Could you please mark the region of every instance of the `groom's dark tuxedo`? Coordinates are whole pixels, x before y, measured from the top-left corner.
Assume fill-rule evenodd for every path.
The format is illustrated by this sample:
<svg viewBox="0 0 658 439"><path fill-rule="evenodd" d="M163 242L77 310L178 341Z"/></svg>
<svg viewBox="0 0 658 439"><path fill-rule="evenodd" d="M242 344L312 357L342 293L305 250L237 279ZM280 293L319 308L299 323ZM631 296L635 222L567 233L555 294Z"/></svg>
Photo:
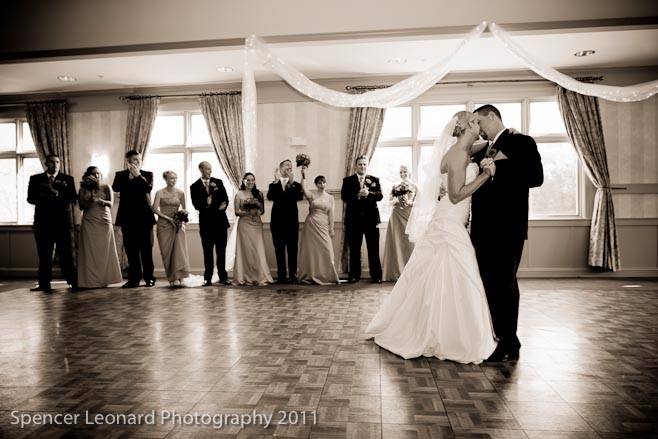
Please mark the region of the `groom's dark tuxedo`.
<svg viewBox="0 0 658 439"><path fill-rule="evenodd" d="M77 199L74 178L59 171L54 178L45 172L31 176L29 181L27 201L35 206L33 226L39 259L38 280L40 287L49 289L52 276L53 248L56 247L63 276L70 285L76 286L76 274L73 260L72 233L72 208Z"/></svg>
<svg viewBox="0 0 658 439"><path fill-rule="evenodd" d="M471 227L471 237L475 250L491 313L495 333L499 339L499 348L504 352L512 353L520 349L520 342L516 334L519 302L519 292L517 280L517 272L522 256L524 242L527 238L529 193L529 188L541 186L543 182L543 168L536 144L533 138L522 134L513 134L506 129L490 147L489 157L498 150L507 157L496 161L496 171L494 177L482 185L472 196ZM487 148L474 156L474 160L478 162L487 155Z"/></svg>
<svg viewBox="0 0 658 439"><path fill-rule="evenodd" d="M381 264L379 258L379 230L376 226L381 222L377 204L383 197L379 180L375 177L370 175L364 175L362 184L357 173L343 179L341 191L341 198L345 203L345 213L344 218L345 232L349 248L349 279L359 280L361 276L361 259L360 254L362 241L365 234L368 256L369 268L371 279L378 281L382 279L382 273ZM369 193L367 197L359 197L358 195L362 187L368 187Z"/></svg>
<svg viewBox="0 0 658 439"><path fill-rule="evenodd" d="M211 177L206 184L201 177L190 186L191 196L193 205L199 212L199 229L204 255L204 279L211 282L214 267L213 250L215 250L217 259L217 269L220 282L227 281L227 273L225 267L225 259L227 240L227 231L229 223L226 213L226 208L229 202L227 193L222 180ZM221 203L225 203L225 207L220 209Z"/></svg>
<svg viewBox="0 0 658 439"><path fill-rule="evenodd" d="M129 282L138 284L142 276L147 283L155 280L152 255L154 215L150 205L150 196L153 186L153 176L152 172L141 170L139 177L131 177L129 169L116 172L112 187L113 191L119 193L119 205L116 220L116 225L121 227L123 239L123 244L128 260L128 268Z"/></svg>
<svg viewBox="0 0 658 439"><path fill-rule="evenodd" d="M283 282L286 278L286 250L287 248L288 264L287 270L291 279L296 281L299 225L297 202L303 200L303 192L301 184L290 179L284 187L281 181L272 182L268 187L267 199L273 202L270 225L277 264L277 280Z"/></svg>

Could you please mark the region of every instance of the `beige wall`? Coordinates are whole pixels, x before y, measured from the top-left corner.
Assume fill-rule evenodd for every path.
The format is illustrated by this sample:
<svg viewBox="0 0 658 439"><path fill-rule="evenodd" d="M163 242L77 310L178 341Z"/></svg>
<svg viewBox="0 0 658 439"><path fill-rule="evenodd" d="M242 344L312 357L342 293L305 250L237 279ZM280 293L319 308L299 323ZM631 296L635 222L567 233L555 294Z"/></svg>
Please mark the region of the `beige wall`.
<svg viewBox="0 0 658 439"><path fill-rule="evenodd" d="M658 98L655 96L644 101L636 103L617 103L600 100L600 106L611 182L615 186L621 186L629 184L658 184ZM658 218L658 194L616 194L613 196L617 218Z"/></svg>

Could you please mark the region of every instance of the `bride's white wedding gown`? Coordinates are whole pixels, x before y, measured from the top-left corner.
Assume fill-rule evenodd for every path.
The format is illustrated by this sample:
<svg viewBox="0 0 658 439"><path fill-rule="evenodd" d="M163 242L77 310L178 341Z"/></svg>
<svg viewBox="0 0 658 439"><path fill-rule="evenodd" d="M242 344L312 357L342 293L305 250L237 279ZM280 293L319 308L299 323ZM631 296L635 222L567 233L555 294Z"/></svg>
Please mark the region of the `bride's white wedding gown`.
<svg viewBox="0 0 658 439"><path fill-rule="evenodd" d="M490 314L473 247L466 228L470 212L470 197L454 205L446 195L438 203L431 221L422 239L415 243L414 251L392 291L366 330L368 338L373 337L376 344L406 359L424 356L451 360L462 363L479 363L490 356L496 347ZM466 183L471 182L477 175L477 165L471 163L467 168ZM444 174L440 177L446 181L448 175Z"/></svg>

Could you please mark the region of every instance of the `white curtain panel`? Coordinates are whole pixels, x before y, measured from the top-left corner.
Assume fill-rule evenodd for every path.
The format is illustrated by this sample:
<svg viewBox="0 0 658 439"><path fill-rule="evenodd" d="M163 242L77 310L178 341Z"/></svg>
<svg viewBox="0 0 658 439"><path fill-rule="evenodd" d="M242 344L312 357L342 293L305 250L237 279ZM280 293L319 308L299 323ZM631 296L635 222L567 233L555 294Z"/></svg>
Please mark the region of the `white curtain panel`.
<svg viewBox="0 0 658 439"><path fill-rule="evenodd" d="M369 107L386 108L400 105L410 101L421 95L444 77L450 71L452 62L462 48L473 40L479 38L488 26L494 37L502 43L504 47L540 76L565 88L585 95L594 96L613 101L628 102L647 99L658 92L658 80L630 86L621 87L582 83L538 61L540 54L535 58L518 45L506 31L494 23L482 22L471 30L449 55L426 70L411 76L389 87L370 91L360 94L351 94L330 89L318 84L274 54L262 40L253 35L246 39L244 51L244 65L242 87L242 105L245 153L247 169L252 169L256 159L257 129L255 70L267 70L277 74L291 86L301 93L315 100L337 107Z"/></svg>

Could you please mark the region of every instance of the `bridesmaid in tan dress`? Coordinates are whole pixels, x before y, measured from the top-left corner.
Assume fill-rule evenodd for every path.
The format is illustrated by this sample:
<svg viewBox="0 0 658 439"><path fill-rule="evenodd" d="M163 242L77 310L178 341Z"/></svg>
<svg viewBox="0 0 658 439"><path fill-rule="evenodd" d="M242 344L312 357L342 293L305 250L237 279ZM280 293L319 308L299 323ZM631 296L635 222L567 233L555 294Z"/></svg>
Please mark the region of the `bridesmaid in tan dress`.
<svg viewBox="0 0 658 439"><path fill-rule="evenodd" d="M112 192L108 186L100 183L102 177L98 167L90 166L83 176L78 195L80 210L83 211L80 232L78 262L78 282L80 288L101 288L123 281L116 246L111 213L111 209L113 202Z"/></svg>
<svg viewBox="0 0 658 439"><path fill-rule="evenodd" d="M240 189L235 196L234 205L235 213L238 218L236 242L236 255L233 272L234 282L239 285L265 285L273 282L266 258L263 234L263 227L261 216L264 212L264 200L262 192L256 188L254 174L248 172L244 175Z"/></svg>
<svg viewBox="0 0 658 439"><path fill-rule="evenodd" d="M399 196L395 196L391 193L390 199L394 205L390 217L387 228L383 261L383 281L396 281L400 275L410 257L413 250L413 245L409 240L405 230L412 208L417 191L417 187L409 180L410 175L406 166L402 165L400 168L400 173L401 181L397 183L394 187L402 184L407 185L410 192L404 195Z"/></svg>
<svg viewBox="0 0 658 439"><path fill-rule="evenodd" d="M301 183L304 194L309 203L309 212L303 226L300 245L298 278L300 282L327 285L339 283L339 278L335 266L332 239L334 235L334 222L333 218L334 202L334 197L325 192L326 180L323 176L316 177L314 181L317 191L308 190L306 180L306 168L302 166L302 179Z"/></svg>
<svg viewBox="0 0 658 439"><path fill-rule="evenodd" d="M155 197L152 208L158 219L156 226L157 238L167 278L171 286L182 287L182 279L189 277L190 271L185 230L184 224L177 230L174 220L174 216L180 209L185 210L185 195L183 191L175 187L177 180L177 174L172 171L164 171L163 177L167 183L166 187L157 191Z"/></svg>

